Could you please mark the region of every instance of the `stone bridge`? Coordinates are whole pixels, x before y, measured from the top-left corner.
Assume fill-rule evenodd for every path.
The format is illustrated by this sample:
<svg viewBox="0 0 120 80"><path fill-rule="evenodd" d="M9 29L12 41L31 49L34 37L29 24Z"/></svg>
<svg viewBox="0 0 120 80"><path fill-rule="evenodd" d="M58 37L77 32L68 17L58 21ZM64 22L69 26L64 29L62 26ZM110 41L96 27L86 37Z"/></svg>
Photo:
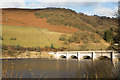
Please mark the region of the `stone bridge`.
<svg viewBox="0 0 120 80"><path fill-rule="evenodd" d="M94 60L100 58L100 57L104 57L110 59L110 60L117 59L118 59L120 55L119 54L117 51L112 51L108 50L106 51L67 51L55 52L51 52L48 54L53 54L56 59L64 58L69 59L75 58L79 60L84 59L90 59Z"/></svg>

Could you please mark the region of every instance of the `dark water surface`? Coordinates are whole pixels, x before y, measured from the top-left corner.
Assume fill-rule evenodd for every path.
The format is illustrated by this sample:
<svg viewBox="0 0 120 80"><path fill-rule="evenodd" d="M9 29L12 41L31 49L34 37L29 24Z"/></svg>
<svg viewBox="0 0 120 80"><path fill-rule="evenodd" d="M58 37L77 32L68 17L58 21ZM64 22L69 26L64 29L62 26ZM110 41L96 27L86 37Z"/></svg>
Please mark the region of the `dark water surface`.
<svg viewBox="0 0 120 80"><path fill-rule="evenodd" d="M5 78L119 78L120 74L120 62L114 62L114 64L110 61L94 61L86 60L82 61L72 60L61 60L45 59L15 59L11 60L2 60L2 77Z"/></svg>

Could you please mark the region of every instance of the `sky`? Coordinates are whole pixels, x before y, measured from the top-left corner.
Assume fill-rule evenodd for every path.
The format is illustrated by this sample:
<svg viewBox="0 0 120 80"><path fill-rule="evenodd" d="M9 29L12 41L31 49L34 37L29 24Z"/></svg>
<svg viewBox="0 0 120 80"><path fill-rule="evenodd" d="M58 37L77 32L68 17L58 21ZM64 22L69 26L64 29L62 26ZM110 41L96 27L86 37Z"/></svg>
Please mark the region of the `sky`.
<svg viewBox="0 0 120 80"><path fill-rule="evenodd" d="M96 15L101 16L114 17L114 13L117 12L118 8L118 0L0 0L0 8L28 8L32 9L37 8L45 8L50 7L63 8L70 9L74 10L79 13L81 12L86 14L89 15Z"/></svg>

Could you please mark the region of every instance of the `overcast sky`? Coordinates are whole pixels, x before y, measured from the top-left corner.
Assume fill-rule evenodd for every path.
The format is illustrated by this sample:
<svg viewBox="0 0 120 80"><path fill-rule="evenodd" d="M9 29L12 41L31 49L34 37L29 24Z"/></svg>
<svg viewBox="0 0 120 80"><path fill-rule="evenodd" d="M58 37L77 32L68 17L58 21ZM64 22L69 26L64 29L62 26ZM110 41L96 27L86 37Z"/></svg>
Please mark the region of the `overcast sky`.
<svg viewBox="0 0 120 80"><path fill-rule="evenodd" d="M113 15L116 11L117 13L118 5L118 0L0 0L0 8L43 8L50 7L65 8L74 10L79 13L80 12L82 12L88 15L96 15L103 16L114 17Z"/></svg>

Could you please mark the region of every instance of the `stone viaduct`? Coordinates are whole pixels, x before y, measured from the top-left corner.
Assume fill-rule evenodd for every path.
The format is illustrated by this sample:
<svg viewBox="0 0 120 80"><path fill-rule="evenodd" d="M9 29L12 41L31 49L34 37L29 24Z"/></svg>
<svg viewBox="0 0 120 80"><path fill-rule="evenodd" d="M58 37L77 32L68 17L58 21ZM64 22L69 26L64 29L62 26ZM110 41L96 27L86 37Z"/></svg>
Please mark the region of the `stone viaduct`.
<svg viewBox="0 0 120 80"><path fill-rule="evenodd" d="M53 54L56 59L65 58L68 60L68 59L75 58L79 60L87 58L94 60L95 60L101 57L109 58L111 60L118 59L120 55L119 54L117 51L105 50L107 51L67 51L55 52L51 52L48 54Z"/></svg>

